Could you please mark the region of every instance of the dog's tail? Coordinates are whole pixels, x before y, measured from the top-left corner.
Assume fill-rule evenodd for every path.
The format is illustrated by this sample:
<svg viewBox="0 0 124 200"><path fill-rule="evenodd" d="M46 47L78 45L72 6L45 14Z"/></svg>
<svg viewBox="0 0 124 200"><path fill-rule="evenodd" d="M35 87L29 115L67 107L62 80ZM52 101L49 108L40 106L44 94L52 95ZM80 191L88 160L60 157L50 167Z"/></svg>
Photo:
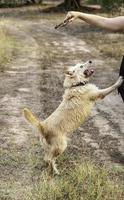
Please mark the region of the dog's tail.
<svg viewBox="0 0 124 200"><path fill-rule="evenodd" d="M23 111L24 117L33 125L39 129L42 133L43 135L44 132L44 130L43 132L44 128L42 124L32 113L29 109L25 108Z"/></svg>

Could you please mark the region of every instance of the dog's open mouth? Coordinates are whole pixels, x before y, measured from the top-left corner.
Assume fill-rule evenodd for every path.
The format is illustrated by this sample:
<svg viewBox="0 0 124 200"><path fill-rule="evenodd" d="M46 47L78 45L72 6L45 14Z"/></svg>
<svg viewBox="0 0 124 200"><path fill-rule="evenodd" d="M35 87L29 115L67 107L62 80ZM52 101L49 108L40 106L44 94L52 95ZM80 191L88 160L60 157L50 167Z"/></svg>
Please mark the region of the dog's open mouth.
<svg viewBox="0 0 124 200"><path fill-rule="evenodd" d="M87 77L90 77L94 72L94 70L92 69L87 69L84 71L84 75Z"/></svg>

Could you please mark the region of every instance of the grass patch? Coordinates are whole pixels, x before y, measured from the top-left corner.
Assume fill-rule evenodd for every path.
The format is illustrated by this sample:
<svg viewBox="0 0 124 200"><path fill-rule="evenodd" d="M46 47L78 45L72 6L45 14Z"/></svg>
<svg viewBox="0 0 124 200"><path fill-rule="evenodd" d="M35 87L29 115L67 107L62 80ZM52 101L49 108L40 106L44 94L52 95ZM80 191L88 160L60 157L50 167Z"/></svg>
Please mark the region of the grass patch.
<svg viewBox="0 0 124 200"><path fill-rule="evenodd" d="M12 60L12 58L14 47L14 42L10 35L9 34L5 26L1 25L0 26L0 64L2 68L4 65Z"/></svg>
<svg viewBox="0 0 124 200"><path fill-rule="evenodd" d="M113 33L107 33L103 31L102 33L102 31L100 32L95 31L88 33L85 37L87 38L85 38L87 42L87 44L88 42L90 46L91 45L97 49L101 55L102 56L113 58L117 59L118 57L122 56L124 51L123 42L123 34L115 33L117 34Z"/></svg>
<svg viewBox="0 0 124 200"><path fill-rule="evenodd" d="M69 200L77 200L75 199L82 200L121 200L123 196L123 189L120 183L120 186L116 178L111 178L109 177L109 173L105 168L101 167L97 167L93 164L89 162L86 163L82 164L78 164L73 168L69 169L65 168L60 177L56 177L52 178L46 173L41 175L40 180L39 182L34 184L32 191L26 199L35 200L64 200L62 199ZM113 173L112 176L114 175Z"/></svg>
<svg viewBox="0 0 124 200"><path fill-rule="evenodd" d="M118 57L123 55L123 52L124 52L124 46L122 45L123 44L123 35L122 34L113 34L111 33L111 34L99 33L99 35L98 34L92 34L92 40L90 40L91 38L90 38L91 36L89 35L89 38L87 37L87 39L89 39L90 40L90 43L93 43L91 45L95 46L95 43L97 45L97 48L101 54L101 55L103 55L103 56L111 57L111 58L118 58ZM96 41L98 41L96 42Z"/></svg>

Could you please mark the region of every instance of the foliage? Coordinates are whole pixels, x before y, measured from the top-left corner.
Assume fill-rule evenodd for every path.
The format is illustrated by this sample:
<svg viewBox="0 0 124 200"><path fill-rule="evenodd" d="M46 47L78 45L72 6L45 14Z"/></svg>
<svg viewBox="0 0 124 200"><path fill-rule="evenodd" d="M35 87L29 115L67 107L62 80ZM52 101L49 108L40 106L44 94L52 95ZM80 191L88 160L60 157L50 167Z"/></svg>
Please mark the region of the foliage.
<svg viewBox="0 0 124 200"><path fill-rule="evenodd" d="M118 8L118 6L120 6L123 4L123 0L90 0L87 2L95 4L99 4L104 8L109 10L115 8L119 9Z"/></svg>
<svg viewBox="0 0 124 200"><path fill-rule="evenodd" d="M12 55L13 54L14 42L7 32L6 28L4 26L0 26L0 65L2 68L4 64L10 61L11 61Z"/></svg>
<svg viewBox="0 0 124 200"><path fill-rule="evenodd" d="M0 3L0 7L10 7L23 5L34 4L38 3L42 3L42 0L1 0Z"/></svg>
<svg viewBox="0 0 124 200"><path fill-rule="evenodd" d="M34 184L33 188L29 195L27 192L27 196L26 200L64 200L62 199L71 200L97 200L121 200L122 198L123 193L123 189L121 185L118 185L117 181L114 177L114 180L110 180L109 173L105 168L101 167L97 167L93 164L89 162L82 164L77 164L74 169L69 169L67 174L67 169L63 171L60 177L50 178L47 173L41 176L39 182Z"/></svg>

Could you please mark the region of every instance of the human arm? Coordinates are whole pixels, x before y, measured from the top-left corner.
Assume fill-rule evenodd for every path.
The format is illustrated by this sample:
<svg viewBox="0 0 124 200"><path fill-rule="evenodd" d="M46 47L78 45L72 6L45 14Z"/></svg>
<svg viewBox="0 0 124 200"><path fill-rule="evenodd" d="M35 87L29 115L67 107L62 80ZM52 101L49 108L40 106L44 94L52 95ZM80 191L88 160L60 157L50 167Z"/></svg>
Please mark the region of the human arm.
<svg viewBox="0 0 124 200"><path fill-rule="evenodd" d="M76 19L80 19L88 23L89 24L93 25L106 29L113 31L117 31L124 30L124 16L120 16L112 18L103 17L98 15L90 14L88 14L81 12L70 11L66 16L65 20L69 20L69 22L71 22L75 20Z"/></svg>

